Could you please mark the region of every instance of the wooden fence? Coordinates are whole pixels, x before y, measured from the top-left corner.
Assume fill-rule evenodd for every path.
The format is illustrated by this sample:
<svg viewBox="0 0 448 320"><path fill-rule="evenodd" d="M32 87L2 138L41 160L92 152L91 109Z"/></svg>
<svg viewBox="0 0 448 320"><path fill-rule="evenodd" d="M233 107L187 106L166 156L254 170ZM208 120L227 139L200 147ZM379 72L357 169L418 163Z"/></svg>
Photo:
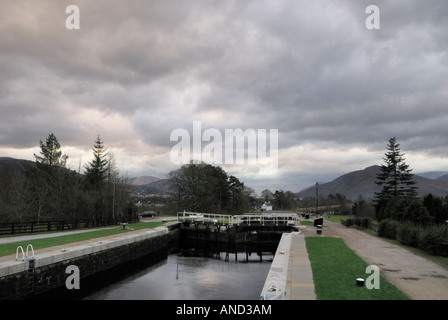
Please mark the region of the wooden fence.
<svg viewBox="0 0 448 320"><path fill-rule="evenodd" d="M121 219L82 219L80 220L47 221L31 222L20 222L4 223L0 223L0 235L11 235L27 233L32 233L45 232L56 231L73 230L87 228L107 226L113 225L117 225L124 221ZM137 217L135 217L128 222L137 222Z"/></svg>

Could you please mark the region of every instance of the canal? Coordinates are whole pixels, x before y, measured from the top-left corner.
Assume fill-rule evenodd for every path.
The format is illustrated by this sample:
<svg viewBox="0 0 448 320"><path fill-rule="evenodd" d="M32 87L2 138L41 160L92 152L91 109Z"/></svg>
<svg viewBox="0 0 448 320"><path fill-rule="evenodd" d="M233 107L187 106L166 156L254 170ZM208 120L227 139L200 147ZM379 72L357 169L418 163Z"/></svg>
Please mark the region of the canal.
<svg viewBox="0 0 448 320"><path fill-rule="evenodd" d="M147 259L119 268L100 277L95 276L95 282L87 294L83 294L79 299L94 300L259 300L260 296L271 266L278 243L282 232L259 232L255 235L249 232L253 241L229 245L229 241L219 242L213 241L218 233L210 235L209 231L194 228L190 230L182 230L182 236L175 250L158 260ZM242 233L238 236L249 240L249 234ZM227 234L220 233L227 241ZM202 236L208 240L199 240Z"/></svg>
<svg viewBox="0 0 448 320"><path fill-rule="evenodd" d="M258 300L270 268L273 259L272 255L263 255L262 260L256 254L252 254L247 261L245 253L238 253L235 260L235 254L228 255L223 252L208 257L186 256L181 253L173 253L157 263L146 265L142 265L125 275L102 283L100 287L89 290L88 294L78 298L92 300L218 300Z"/></svg>
<svg viewBox="0 0 448 320"><path fill-rule="evenodd" d="M243 252L211 251L209 246L192 246L187 245L170 251L153 256L144 257L85 278L80 278L80 289L67 290L64 286L36 296L30 299L79 300L259 300L260 296L274 257L272 246L257 253L244 251Z"/></svg>
<svg viewBox="0 0 448 320"><path fill-rule="evenodd" d="M67 290L64 286L36 296L31 299L66 299L89 300L259 300L260 296L271 266L282 232L275 230L268 231L220 232L197 228L182 229L180 238L170 243L168 250L162 250L117 266L107 270L80 279L80 289Z"/></svg>

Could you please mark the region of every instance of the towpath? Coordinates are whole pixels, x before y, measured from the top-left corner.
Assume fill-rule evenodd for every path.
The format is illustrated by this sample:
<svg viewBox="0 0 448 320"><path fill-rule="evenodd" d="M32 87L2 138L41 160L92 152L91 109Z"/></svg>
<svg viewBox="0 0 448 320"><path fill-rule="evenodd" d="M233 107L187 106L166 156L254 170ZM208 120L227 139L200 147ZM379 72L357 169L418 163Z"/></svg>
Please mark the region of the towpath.
<svg viewBox="0 0 448 320"><path fill-rule="evenodd" d="M398 245L396 245L382 238L354 228L348 228L338 223L333 223L325 220L322 236L331 236L343 238L345 242L353 251L370 265L374 265L378 266L382 275L410 298L414 300L448 300L448 268L412 252ZM312 226L302 230L306 236L316 235L316 230Z"/></svg>
<svg viewBox="0 0 448 320"><path fill-rule="evenodd" d="M117 225L112 227L107 227L91 229L87 229L72 231L55 232L47 233L40 233L28 235L22 235L7 237L0 237L0 244L12 243L21 241L25 241L39 239L55 237L63 236L73 234L84 233L99 230L110 229L117 228ZM151 222L168 221L172 221L177 219L177 217L157 217L155 218L144 218L140 220L143 222Z"/></svg>

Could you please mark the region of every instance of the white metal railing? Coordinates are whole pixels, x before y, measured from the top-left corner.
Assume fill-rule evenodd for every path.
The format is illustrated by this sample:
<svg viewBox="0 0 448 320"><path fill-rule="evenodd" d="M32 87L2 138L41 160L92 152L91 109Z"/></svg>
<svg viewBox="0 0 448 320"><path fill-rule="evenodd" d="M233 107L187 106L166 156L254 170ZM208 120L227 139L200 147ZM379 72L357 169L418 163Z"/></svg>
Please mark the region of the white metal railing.
<svg viewBox="0 0 448 320"><path fill-rule="evenodd" d="M185 212L178 212L177 216L177 220L180 221L188 221L207 222L218 223L229 224L233 224L234 220L233 216L229 215L219 214L203 213L193 212L189 212L183 211Z"/></svg>
<svg viewBox="0 0 448 320"><path fill-rule="evenodd" d="M215 214L207 213L189 212L183 211L185 212L178 212L177 217L177 221L186 221L207 222L227 224L246 224L250 226L252 224L259 224L263 225L268 224L273 224L277 225L282 224L289 224L294 225L298 220L298 214L255 214L233 215Z"/></svg>
<svg viewBox="0 0 448 320"><path fill-rule="evenodd" d="M268 224L273 224L277 225L282 224L290 224L294 225L298 219L297 214L262 214L260 215L244 215L236 216L238 219L237 223L242 224L240 223L245 223L249 225L255 223L263 225Z"/></svg>

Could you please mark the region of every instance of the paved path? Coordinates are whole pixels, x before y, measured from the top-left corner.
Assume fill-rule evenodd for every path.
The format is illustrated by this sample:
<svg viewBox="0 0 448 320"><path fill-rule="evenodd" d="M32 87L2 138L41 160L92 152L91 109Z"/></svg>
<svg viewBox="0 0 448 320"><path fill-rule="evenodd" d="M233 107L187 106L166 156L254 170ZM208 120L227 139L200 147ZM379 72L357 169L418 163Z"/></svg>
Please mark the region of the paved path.
<svg viewBox="0 0 448 320"><path fill-rule="evenodd" d="M305 243L305 236L301 233L291 233L291 240L287 281L287 300L316 300L316 296L311 266L308 255Z"/></svg>
<svg viewBox="0 0 448 320"><path fill-rule="evenodd" d="M413 253L406 249L391 243L386 240L357 229L351 228L347 228L339 223L333 223L325 220L322 236L333 236L343 238L346 244L359 256L369 264L378 266L382 275L410 298L416 300L448 300L448 268ZM309 227L306 229L301 229L305 235L316 235L315 228Z"/></svg>
<svg viewBox="0 0 448 320"><path fill-rule="evenodd" d="M0 237L0 244L12 243L21 241L25 241L38 239L56 237L74 234L89 232L98 230L111 229L119 227L120 226L113 226L111 227L107 227L92 229L86 229L74 231L67 231L47 233L38 233L30 235L21 235L9 237ZM155 218L142 218L140 222L153 222L170 221L177 220L177 217L157 217Z"/></svg>
<svg viewBox="0 0 448 320"><path fill-rule="evenodd" d="M38 239L49 238L63 236L67 235L74 234L89 232L98 230L111 229L109 228L103 228L99 229L87 229L75 231L53 232L55 233L44 233L29 235L16 236L0 238L0 244L12 243L16 242L33 240ZM117 228L115 225L114 227L110 227L113 228Z"/></svg>

